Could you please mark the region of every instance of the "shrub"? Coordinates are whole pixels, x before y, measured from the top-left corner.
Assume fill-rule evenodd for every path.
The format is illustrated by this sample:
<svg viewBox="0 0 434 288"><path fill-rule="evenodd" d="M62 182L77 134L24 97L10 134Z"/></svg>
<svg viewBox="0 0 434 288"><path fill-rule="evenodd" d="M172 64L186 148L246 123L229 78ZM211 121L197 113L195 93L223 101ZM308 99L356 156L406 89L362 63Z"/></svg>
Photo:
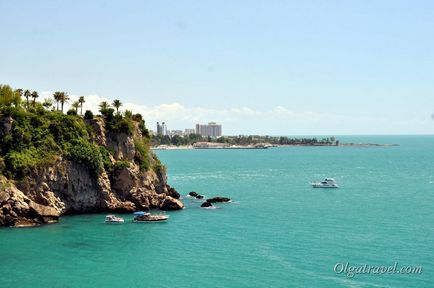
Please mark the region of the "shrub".
<svg viewBox="0 0 434 288"><path fill-rule="evenodd" d="M94 118L94 113L93 115L92 111L88 110L86 110L84 115L84 119L90 120Z"/></svg>
<svg viewBox="0 0 434 288"><path fill-rule="evenodd" d="M122 161L117 161L114 166L114 171L121 169L130 167L130 163L128 161L120 160Z"/></svg>
<svg viewBox="0 0 434 288"><path fill-rule="evenodd" d="M134 160L138 163L141 170L145 171L149 170L150 166L150 158L149 160L150 154L150 147L148 143L147 143L142 139L134 139L135 151L135 155Z"/></svg>
<svg viewBox="0 0 434 288"><path fill-rule="evenodd" d="M131 136L134 130L134 126L132 120L130 119L125 118L120 115L116 115L108 114L110 115L106 117L106 127L107 131L113 132L116 133L124 133Z"/></svg>
<svg viewBox="0 0 434 288"><path fill-rule="evenodd" d="M86 142L79 142L75 145L71 146L67 149L67 157L71 160L75 161L84 165L88 168L96 178L104 166L100 150L96 145Z"/></svg>
<svg viewBox="0 0 434 288"><path fill-rule="evenodd" d="M133 120L135 121L139 121L143 120L143 118L141 114L137 113L138 114L134 114L132 117Z"/></svg>
<svg viewBox="0 0 434 288"><path fill-rule="evenodd" d="M103 166L106 171L111 171L113 167L113 165L110 159L110 154L109 150L108 150L103 146L99 146L99 150L102 158Z"/></svg>
<svg viewBox="0 0 434 288"><path fill-rule="evenodd" d="M33 170L39 167L43 167L48 165L52 163L54 157L50 155L41 149L38 149L33 147L33 148L26 149L21 151L14 151L6 155L5 161L5 165L6 169L10 174L10 176L16 179L20 179Z"/></svg>
<svg viewBox="0 0 434 288"><path fill-rule="evenodd" d="M70 109L67 111L67 115L77 115L77 113L75 109Z"/></svg>
<svg viewBox="0 0 434 288"><path fill-rule="evenodd" d="M2 175L4 170L5 170L5 166L6 168L5 163L3 157L0 156L0 175Z"/></svg>
<svg viewBox="0 0 434 288"><path fill-rule="evenodd" d="M152 152L152 157L153 163L152 168L155 173L160 174L165 174L167 170L165 165L163 165L157 156L153 153Z"/></svg>

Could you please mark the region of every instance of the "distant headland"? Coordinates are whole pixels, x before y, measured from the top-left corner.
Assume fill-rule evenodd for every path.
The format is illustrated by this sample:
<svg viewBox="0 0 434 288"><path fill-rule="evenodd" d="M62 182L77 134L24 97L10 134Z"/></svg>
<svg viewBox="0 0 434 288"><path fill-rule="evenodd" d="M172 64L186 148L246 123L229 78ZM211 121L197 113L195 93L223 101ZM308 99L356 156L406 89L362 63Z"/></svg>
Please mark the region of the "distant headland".
<svg viewBox="0 0 434 288"><path fill-rule="evenodd" d="M307 138L295 138L283 136L268 136L250 135L211 137L206 137L196 134L189 134L184 136L174 135L175 136L163 135L154 135L152 138L152 148L155 150L193 149L266 149L274 147L289 147L293 146L312 147L334 147L338 146L355 147L385 147L398 146L398 144L357 143L342 143L334 137L328 137L319 139L315 137Z"/></svg>

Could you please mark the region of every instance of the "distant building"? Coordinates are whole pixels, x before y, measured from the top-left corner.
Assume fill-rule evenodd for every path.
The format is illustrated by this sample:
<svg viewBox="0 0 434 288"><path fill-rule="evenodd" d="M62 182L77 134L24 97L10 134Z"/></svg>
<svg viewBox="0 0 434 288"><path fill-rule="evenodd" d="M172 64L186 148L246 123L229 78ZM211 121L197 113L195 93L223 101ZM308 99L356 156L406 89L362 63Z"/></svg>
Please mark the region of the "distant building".
<svg viewBox="0 0 434 288"><path fill-rule="evenodd" d="M167 135L167 126L164 121L163 123L162 121L161 125L159 124L161 123L157 122L157 135L161 135L163 136Z"/></svg>
<svg viewBox="0 0 434 288"><path fill-rule="evenodd" d="M196 134L207 137L218 137L222 136L222 127L221 125L216 123L217 122L210 122L207 124L196 124Z"/></svg>
<svg viewBox="0 0 434 288"><path fill-rule="evenodd" d="M173 137L173 136L177 135L175 136L184 136L184 134L182 130L172 130L168 132L169 135Z"/></svg>
<svg viewBox="0 0 434 288"><path fill-rule="evenodd" d="M196 132L196 130L194 129L185 129L184 134L185 135L195 134Z"/></svg>
<svg viewBox="0 0 434 288"><path fill-rule="evenodd" d="M167 126L164 121L163 123L162 121L162 126L161 124L162 128L162 134L163 136L167 135Z"/></svg>

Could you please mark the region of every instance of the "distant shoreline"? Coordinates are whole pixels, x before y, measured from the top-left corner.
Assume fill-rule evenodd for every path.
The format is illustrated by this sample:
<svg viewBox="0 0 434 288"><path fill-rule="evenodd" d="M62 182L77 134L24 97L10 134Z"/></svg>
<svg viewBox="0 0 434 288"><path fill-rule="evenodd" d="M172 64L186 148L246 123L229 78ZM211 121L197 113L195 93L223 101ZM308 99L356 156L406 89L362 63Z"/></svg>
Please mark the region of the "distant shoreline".
<svg viewBox="0 0 434 288"><path fill-rule="evenodd" d="M266 146L260 146L260 147L249 145L237 145L224 147L224 146L215 147L209 146L211 147L195 147L192 145L174 146L176 145L162 145L150 148L153 150L262 150L271 148L282 147L395 147L400 145L398 144L388 144L366 143L341 143L337 145L333 144L281 144L283 145L277 144Z"/></svg>

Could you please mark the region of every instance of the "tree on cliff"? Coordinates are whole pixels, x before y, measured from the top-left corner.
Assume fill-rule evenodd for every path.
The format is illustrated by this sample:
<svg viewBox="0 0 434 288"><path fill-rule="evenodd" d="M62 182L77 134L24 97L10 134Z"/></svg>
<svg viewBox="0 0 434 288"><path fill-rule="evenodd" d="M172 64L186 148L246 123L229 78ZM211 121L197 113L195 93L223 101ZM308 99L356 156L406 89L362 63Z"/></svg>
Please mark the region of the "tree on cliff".
<svg viewBox="0 0 434 288"><path fill-rule="evenodd" d="M53 98L55 99L56 103L56 111L59 111L59 104L61 97L61 93L63 93L58 91L53 94Z"/></svg>
<svg viewBox="0 0 434 288"><path fill-rule="evenodd" d="M8 85L0 85L0 105L5 106L11 106L13 105L18 108L20 103L20 94L15 91Z"/></svg>
<svg viewBox="0 0 434 288"><path fill-rule="evenodd" d="M13 103L16 108L20 107L21 103L21 98L23 94L22 89L18 89L14 91Z"/></svg>
<svg viewBox="0 0 434 288"><path fill-rule="evenodd" d="M30 90L26 89L24 92L24 96L26 99L27 104L26 108L28 111L29 107L29 98L31 95L31 94Z"/></svg>
<svg viewBox="0 0 434 288"><path fill-rule="evenodd" d="M122 105L122 102L119 100L117 99L113 101L113 107L115 107L117 115L118 113L119 115L119 109Z"/></svg>
<svg viewBox="0 0 434 288"><path fill-rule="evenodd" d="M64 104L68 102L70 99L67 93L65 92L61 92L60 102L61 104L61 110L63 114L64 108Z"/></svg>
<svg viewBox="0 0 434 288"><path fill-rule="evenodd" d="M85 99L84 96L80 96L78 101L80 104L80 114L83 115L83 103L85 103Z"/></svg>
<svg viewBox="0 0 434 288"><path fill-rule="evenodd" d="M51 98L48 98L44 99L44 100L42 104L44 107L45 108L48 110L50 110L51 106L52 107L54 103L52 99Z"/></svg>
<svg viewBox="0 0 434 288"><path fill-rule="evenodd" d="M36 98L40 97L39 96L38 92L37 91L33 91L31 94L32 99L33 97L32 106L35 107L36 103Z"/></svg>
<svg viewBox="0 0 434 288"><path fill-rule="evenodd" d="M77 115L78 113L78 109L80 106L80 102L78 101L76 101L72 103L72 108L74 108L76 113Z"/></svg>
<svg viewBox="0 0 434 288"><path fill-rule="evenodd" d="M104 114L106 110L107 111L110 107L110 104L106 101L102 101L99 105L99 109L100 113Z"/></svg>

